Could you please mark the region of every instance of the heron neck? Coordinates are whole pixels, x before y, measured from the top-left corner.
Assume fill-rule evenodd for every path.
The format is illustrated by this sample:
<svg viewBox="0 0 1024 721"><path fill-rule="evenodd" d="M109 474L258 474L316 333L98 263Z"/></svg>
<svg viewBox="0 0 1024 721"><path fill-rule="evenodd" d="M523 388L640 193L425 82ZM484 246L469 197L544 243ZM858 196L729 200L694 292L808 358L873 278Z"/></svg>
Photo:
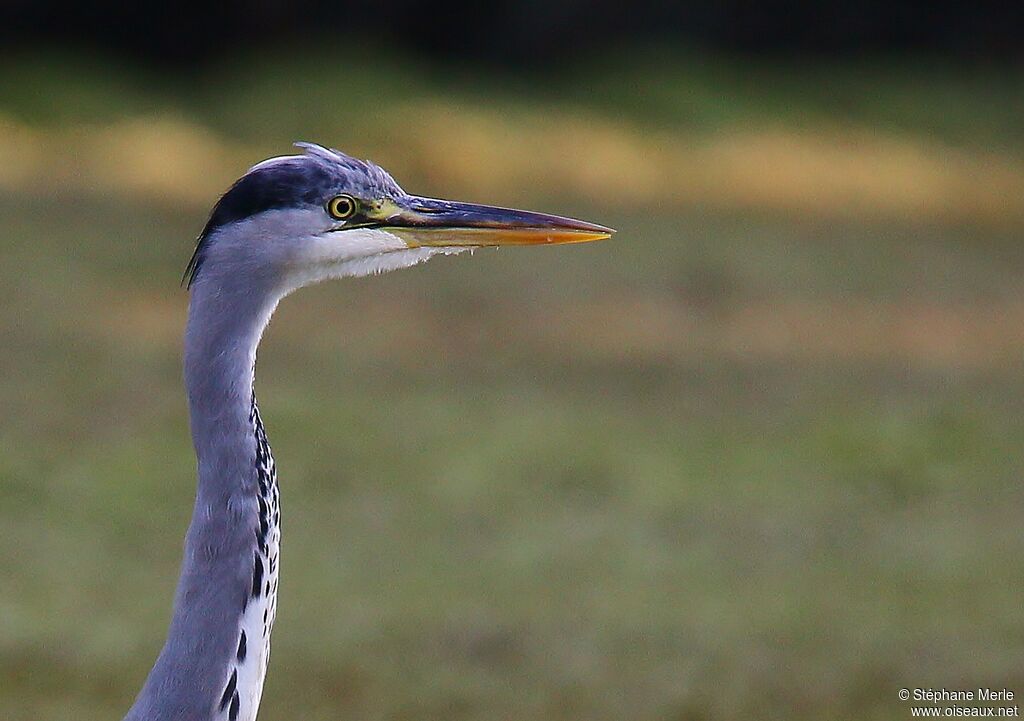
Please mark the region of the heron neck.
<svg viewBox="0 0 1024 721"><path fill-rule="evenodd" d="M267 651L254 649L239 637L266 598L262 588L263 570L276 548L268 555L265 499L268 492L267 461L268 451L255 407L253 388L256 349L280 296L259 290L239 274L236 282L229 277L200 279L192 288L185 342L184 367L193 441L197 458L198 482L193 516L186 536L184 556L167 641L125 721L169 721L173 719L242 721L256 717ZM259 567L260 589L256 590L254 563ZM269 627L264 625L264 634L269 640Z"/></svg>
<svg viewBox="0 0 1024 721"><path fill-rule="evenodd" d="M247 468L252 457L249 453L252 433L250 420L257 346L279 298L268 294L259 295L246 288L225 288L218 284L198 282L192 289L185 340L184 372L189 406L192 437L199 464L199 481L201 488L209 481L219 486L225 479L225 473L215 472L217 466L229 471L238 462ZM225 442L245 438L247 443Z"/></svg>

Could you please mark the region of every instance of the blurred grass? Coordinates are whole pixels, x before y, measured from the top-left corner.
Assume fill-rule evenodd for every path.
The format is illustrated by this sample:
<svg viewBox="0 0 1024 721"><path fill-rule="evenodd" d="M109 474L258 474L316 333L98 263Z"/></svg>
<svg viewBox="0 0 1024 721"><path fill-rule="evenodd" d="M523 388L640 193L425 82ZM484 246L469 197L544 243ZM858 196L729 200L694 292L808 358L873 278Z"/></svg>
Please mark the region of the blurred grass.
<svg viewBox="0 0 1024 721"><path fill-rule="evenodd" d="M337 129L337 123L365 124L364 117L389 105L443 98L466 105L481 103L514 113L569 105L597 115L624 117L645 127L717 133L737 123L854 123L915 136L925 135L954 145L1021 152L1024 139L1018 119L1024 114L1024 76L1019 69L968 65L924 57L879 57L863 62L761 60L757 63L657 47L641 48L622 55L601 54L565 67L524 75L480 72L460 64L426 65L371 47L346 45L347 50L278 49L241 57L198 75L169 75L157 69L52 49L5 58L0 70L3 111L38 125L115 121L127 114L166 112L193 114L234 140L258 142L300 129L308 133Z"/></svg>
<svg viewBox="0 0 1024 721"><path fill-rule="evenodd" d="M1021 74L923 64L829 65L813 68L771 64L758 66L655 51L608 59L541 76L481 76L468 67L421 67L368 53L295 55L279 52L245 58L200 76L164 78L153 71L56 54L8 58L0 66L0 189L48 188L57 183L92 194L144 194L147 198L203 205L254 158L279 153L293 140L319 138L383 163L413 187L443 187L453 194L495 195L509 202L528 199L530 190L546 190L615 208L795 212L829 217L926 219L1017 226L1024 222L1024 159L1019 128Z"/></svg>
<svg viewBox="0 0 1024 721"><path fill-rule="evenodd" d="M284 302L260 352L260 399L281 472L285 527L282 595L261 719L660 719L887 719L907 716L895 693L902 686L1022 688L1024 664L1021 455L1024 250L1017 220L795 212L787 208L683 207L606 202L540 179L516 199L619 227L615 241L583 247L477 253L386 276L341 282L306 291ZM162 641L195 481L178 365L186 295L175 284L206 210L184 197L59 180L8 187L1 197L0 430L0 718L18 720L117 718L129 705ZM388 137L367 134L383 86L392 98L444 105L456 119L487 99L489 112L533 114L550 103L583 123L622 119L640 135L654 125L676 138L736 121L778 123L801 132L845 122L911 135L987 156L1019 153L1008 78L921 68L819 71L675 64L642 76L597 66L535 88L521 78L491 83L449 71L317 57L233 67L187 84L55 56L0 68L0 111L45 144L128 117L176 117L238 153L303 137L386 148ZM458 182L406 160L423 191L450 196ZM212 163L212 183L229 183L235 154ZM973 119L945 105L953 97L977 109Z"/></svg>

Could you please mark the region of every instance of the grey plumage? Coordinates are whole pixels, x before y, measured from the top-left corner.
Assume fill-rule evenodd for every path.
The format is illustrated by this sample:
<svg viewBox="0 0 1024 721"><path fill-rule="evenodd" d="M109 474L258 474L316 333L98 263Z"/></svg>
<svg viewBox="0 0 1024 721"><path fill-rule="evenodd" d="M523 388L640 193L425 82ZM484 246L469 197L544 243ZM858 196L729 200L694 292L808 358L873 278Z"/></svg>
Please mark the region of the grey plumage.
<svg viewBox="0 0 1024 721"><path fill-rule="evenodd" d="M278 521L276 478L268 445L261 454L260 441L265 442L253 391L256 346L277 300L262 286L239 274L212 273L193 285L185 343L185 373L199 481L193 518L187 533L183 563L167 642L126 721L206 721L217 717L230 719L232 698L222 711L220 701L237 661L242 616L253 601L254 560L258 554L270 564L261 546L266 541L260 525ZM261 501L269 505L272 498L273 508L270 520L261 512ZM249 648L244 663L259 662ZM262 638L246 638L247 647L263 642Z"/></svg>

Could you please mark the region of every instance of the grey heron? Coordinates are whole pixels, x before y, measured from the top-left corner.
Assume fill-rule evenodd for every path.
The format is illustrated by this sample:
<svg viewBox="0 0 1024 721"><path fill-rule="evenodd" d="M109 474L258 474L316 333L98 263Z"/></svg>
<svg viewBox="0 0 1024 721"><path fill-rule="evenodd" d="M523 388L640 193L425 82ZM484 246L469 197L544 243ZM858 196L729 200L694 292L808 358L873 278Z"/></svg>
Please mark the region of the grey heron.
<svg viewBox="0 0 1024 721"><path fill-rule="evenodd" d="M293 290L327 279L384 272L476 247L583 242L606 238L614 231L603 226L552 215L408 195L381 167L316 144L299 143L303 153L267 159L251 168L216 202L184 275L190 294L185 340L184 371L198 479L194 510L185 541L184 555L167 640L125 721L254 721L260 703L276 609L280 539L280 508L275 466L254 395L255 360L260 337L279 301Z"/></svg>

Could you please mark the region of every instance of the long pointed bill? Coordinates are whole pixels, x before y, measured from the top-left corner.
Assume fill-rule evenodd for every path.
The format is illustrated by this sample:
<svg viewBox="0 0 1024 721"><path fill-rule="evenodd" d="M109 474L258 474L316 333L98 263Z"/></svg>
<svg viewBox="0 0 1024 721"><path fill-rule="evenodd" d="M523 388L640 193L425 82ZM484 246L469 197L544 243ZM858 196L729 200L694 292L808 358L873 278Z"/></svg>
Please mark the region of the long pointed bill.
<svg viewBox="0 0 1024 721"><path fill-rule="evenodd" d="M410 197L392 205L390 214L382 224L388 231L399 237L410 247L465 247L581 243L609 238L615 230L602 226L569 218L533 212L482 205L415 197Z"/></svg>

